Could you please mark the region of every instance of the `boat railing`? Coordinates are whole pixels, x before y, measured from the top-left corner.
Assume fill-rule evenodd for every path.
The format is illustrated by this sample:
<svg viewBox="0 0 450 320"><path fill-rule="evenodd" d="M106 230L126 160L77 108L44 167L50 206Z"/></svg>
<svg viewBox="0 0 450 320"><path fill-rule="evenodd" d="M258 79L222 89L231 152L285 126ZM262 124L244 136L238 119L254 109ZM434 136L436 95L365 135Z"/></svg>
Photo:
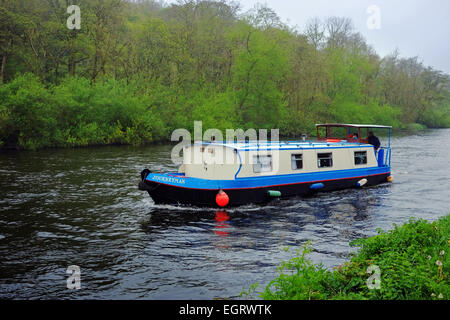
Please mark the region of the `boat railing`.
<svg viewBox="0 0 450 320"><path fill-rule="evenodd" d="M391 148L389 147L380 147L376 153L379 167L385 166L390 167L391 165Z"/></svg>

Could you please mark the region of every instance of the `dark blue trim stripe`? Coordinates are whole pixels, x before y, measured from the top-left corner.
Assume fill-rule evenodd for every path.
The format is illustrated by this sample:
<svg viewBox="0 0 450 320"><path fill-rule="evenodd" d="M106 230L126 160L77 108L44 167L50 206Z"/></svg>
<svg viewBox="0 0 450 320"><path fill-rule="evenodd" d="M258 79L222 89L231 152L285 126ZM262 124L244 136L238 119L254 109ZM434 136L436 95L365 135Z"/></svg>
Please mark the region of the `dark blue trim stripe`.
<svg viewBox="0 0 450 320"><path fill-rule="evenodd" d="M290 145L282 143L275 147L271 145L266 145L262 144L258 146L250 147L241 147L233 145L221 144L212 144L204 143L200 145L223 147L235 149L241 151L252 151L281 150L314 150L333 149L344 149L359 148L363 148L374 147L370 144L362 143L357 145L353 142L323 143L315 143L310 144L298 145L297 146L295 142L291 144L290 143L291 147L287 147L283 148L282 145ZM323 146L321 148L316 146L320 144ZM305 143L301 142L299 143Z"/></svg>
<svg viewBox="0 0 450 320"><path fill-rule="evenodd" d="M237 176L241 170L242 166L242 159L241 157L238 149L235 149L235 150L238 155L239 159L239 167L235 175L235 179L237 179Z"/></svg>
<svg viewBox="0 0 450 320"><path fill-rule="evenodd" d="M332 149L342 149L363 148L367 148L374 147L371 145L360 145L358 146L345 146L337 147L325 146L321 148L308 147L286 148L262 148L264 147L259 148L255 148L237 149L240 151L262 151L281 150L279 151L288 150L294 150L292 151L299 150L322 150L327 149L325 150Z"/></svg>

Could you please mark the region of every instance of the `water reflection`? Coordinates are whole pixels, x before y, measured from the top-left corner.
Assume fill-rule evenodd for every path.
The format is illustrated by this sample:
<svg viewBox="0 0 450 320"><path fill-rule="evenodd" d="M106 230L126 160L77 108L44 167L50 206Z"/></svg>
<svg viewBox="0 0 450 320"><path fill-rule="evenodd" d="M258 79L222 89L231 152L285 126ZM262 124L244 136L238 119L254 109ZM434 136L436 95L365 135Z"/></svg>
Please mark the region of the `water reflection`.
<svg viewBox="0 0 450 320"><path fill-rule="evenodd" d="M214 233L217 235L224 237L228 236L229 232L226 230L230 229L230 225L228 221L230 218L227 213L227 212L223 210L220 210L216 212L215 217L216 224L214 229Z"/></svg>

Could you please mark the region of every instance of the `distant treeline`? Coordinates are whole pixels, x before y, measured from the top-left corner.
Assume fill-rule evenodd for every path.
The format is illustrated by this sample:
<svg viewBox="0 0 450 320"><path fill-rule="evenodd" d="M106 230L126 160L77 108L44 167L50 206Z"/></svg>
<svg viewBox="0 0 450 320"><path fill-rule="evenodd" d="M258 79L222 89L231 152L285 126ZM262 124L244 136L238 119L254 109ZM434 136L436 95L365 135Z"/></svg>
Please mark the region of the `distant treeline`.
<svg viewBox="0 0 450 320"><path fill-rule="evenodd" d="M242 13L237 2L184 0L170 6L157 1L91 0L0 0L0 144L30 149L57 146L78 146L108 144L137 144L167 140L175 128L193 129L193 120L203 120L203 129L250 128L279 128L282 135L298 135L304 132L311 133L316 122L334 122L375 123L403 128L409 126L450 127L450 93L449 76L421 63L418 58L400 58L396 52L381 59L354 28L348 18L311 19L301 31L282 23L276 13L266 6L258 5L250 12ZM71 30L66 27L68 5L78 5L81 10L81 30Z"/></svg>

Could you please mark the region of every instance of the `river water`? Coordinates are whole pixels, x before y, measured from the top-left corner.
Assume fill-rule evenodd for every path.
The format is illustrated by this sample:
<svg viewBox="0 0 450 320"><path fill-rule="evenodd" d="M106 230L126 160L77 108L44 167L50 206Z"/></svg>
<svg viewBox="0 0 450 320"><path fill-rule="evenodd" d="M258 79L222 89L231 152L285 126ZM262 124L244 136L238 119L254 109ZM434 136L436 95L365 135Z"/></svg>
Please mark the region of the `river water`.
<svg viewBox="0 0 450 320"><path fill-rule="evenodd" d="M349 190L319 194L313 197L278 201L265 206L248 206L225 211L155 205L147 194L137 189L139 173L145 167L158 171L176 170L170 162L170 146L126 147L109 147L0 153L0 299L196 299L237 298L240 292L256 282L265 285L276 276L276 268L280 262L293 256L296 248L311 239L314 250L309 258L330 268L344 262L354 249L348 243L357 238L375 235L377 228L390 229L393 223L401 224L412 217L434 220L450 212L450 129L424 131L411 135L394 137L392 162L394 182L360 190ZM81 269L81 290L67 289L67 267L75 264Z"/></svg>

